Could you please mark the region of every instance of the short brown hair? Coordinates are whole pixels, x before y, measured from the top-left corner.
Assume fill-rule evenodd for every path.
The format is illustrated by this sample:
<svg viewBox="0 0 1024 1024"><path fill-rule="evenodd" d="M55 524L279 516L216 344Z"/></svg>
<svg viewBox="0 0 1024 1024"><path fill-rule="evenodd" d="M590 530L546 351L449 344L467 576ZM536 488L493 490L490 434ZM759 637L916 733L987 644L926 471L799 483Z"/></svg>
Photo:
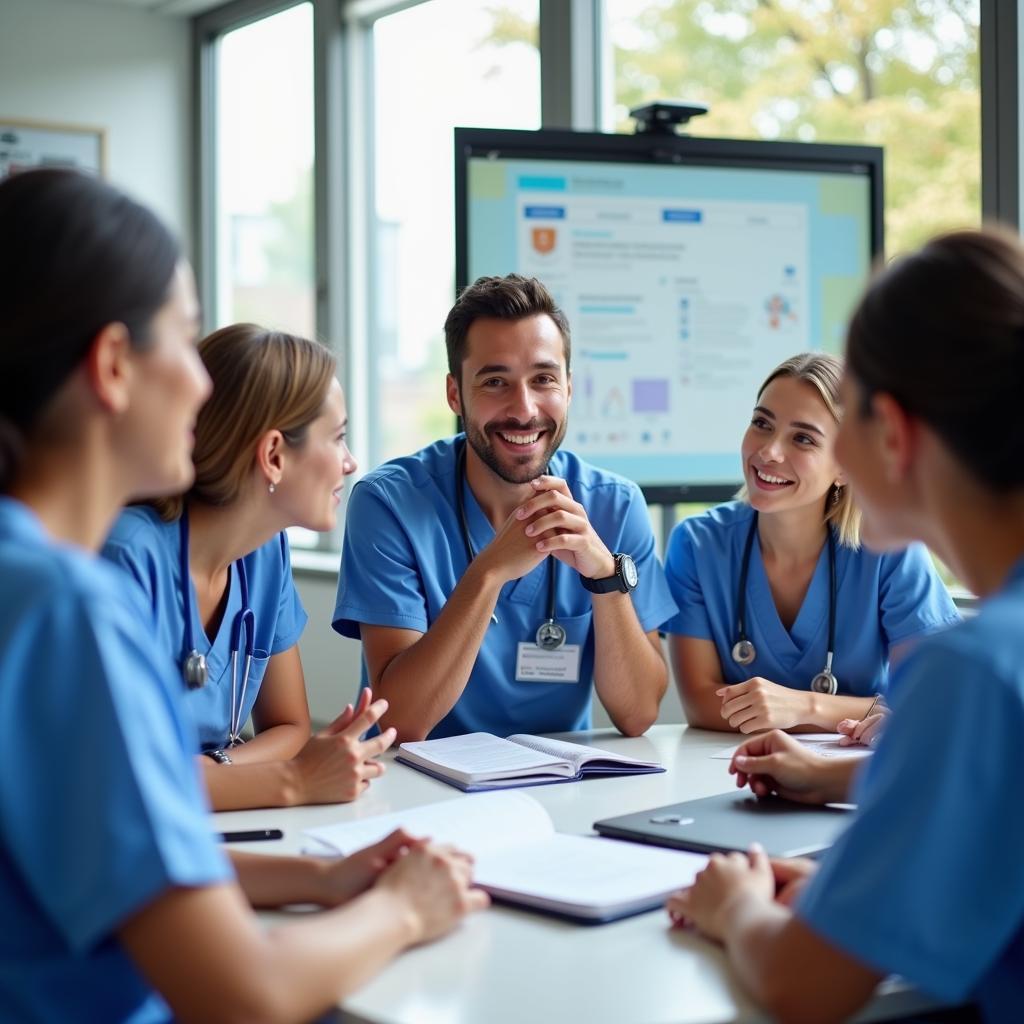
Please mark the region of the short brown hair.
<svg viewBox="0 0 1024 1024"><path fill-rule="evenodd" d="M786 360L774 369L763 382L757 394L758 400L774 380L784 377L792 378L813 387L836 422L841 421L840 388L844 362L835 356L819 352L797 354ZM848 487L832 484L825 498L824 521L835 526L840 544L859 549L861 512L854 504ZM745 484L736 497L741 500L749 500L748 490Z"/></svg>
<svg viewBox="0 0 1024 1024"><path fill-rule="evenodd" d="M216 506L227 505L237 498L253 464L255 442L269 429L279 429L290 447L302 446L311 423L320 415L336 366L334 355L319 342L241 322L213 332L199 343L198 351L213 382L213 395L203 407L197 419L193 457L196 472L194 484L186 494L150 502L166 522L179 518L186 499Z"/></svg>
<svg viewBox="0 0 1024 1024"><path fill-rule="evenodd" d="M517 320L536 315L547 315L554 321L563 338L565 360L567 372L570 364L571 348L570 330L567 318L545 286L536 278L513 273L502 277L495 276L481 277L463 290L447 316L444 327L449 372L460 382L461 367L466 355L466 339L472 323L479 318L492 318L504 320Z"/></svg>

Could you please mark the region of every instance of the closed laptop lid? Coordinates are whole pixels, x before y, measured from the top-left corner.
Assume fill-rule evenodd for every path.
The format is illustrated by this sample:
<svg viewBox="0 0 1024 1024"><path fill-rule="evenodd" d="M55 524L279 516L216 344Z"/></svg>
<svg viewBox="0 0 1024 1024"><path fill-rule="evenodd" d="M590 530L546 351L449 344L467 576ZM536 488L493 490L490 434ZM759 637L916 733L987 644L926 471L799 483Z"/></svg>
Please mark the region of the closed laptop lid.
<svg viewBox="0 0 1024 1024"><path fill-rule="evenodd" d="M771 797L759 800L748 792L736 792L664 806L594 822L595 831L606 836L707 853L746 850L756 841L773 857L813 856L828 848L852 818L849 809L836 806L813 806Z"/></svg>

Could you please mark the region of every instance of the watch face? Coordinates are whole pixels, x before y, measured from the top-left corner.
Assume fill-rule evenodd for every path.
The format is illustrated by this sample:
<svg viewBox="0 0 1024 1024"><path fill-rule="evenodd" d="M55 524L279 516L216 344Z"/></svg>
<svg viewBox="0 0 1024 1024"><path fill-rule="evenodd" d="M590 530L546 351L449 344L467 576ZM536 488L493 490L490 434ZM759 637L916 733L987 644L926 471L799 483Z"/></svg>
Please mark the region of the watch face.
<svg viewBox="0 0 1024 1024"><path fill-rule="evenodd" d="M629 555L623 554L620 557L620 570L623 579L630 590L635 589L638 582L638 574L636 566L632 558Z"/></svg>

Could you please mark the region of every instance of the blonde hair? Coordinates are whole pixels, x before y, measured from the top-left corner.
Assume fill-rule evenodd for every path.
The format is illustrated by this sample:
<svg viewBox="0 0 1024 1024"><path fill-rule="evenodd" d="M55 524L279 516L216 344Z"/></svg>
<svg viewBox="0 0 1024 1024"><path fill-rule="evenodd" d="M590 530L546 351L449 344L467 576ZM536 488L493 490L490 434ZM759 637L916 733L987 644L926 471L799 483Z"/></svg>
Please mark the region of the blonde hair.
<svg viewBox="0 0 1024 1024"><path fill-rule="evenodd" d="M213 394L200 412L196 424L193 458L196 476L187 494L148 501L166 522L178 519L187 500L223 507L237 499L254 464L256 441L270 429L279 429L289 447L298 448L305 442L309 426L321 412L336 366L334 355L323 345L314 341L244 322L219 329L202 340L197 349L213 382Z"/></svg>
<svg viewBox="0 0 1024 1024"><path fill-rule="evenodd" d="M786 360L773 370L764 381L757 394L758 400L773 381L782 377L793 378L814 388L828 411L838 424L841 420L843 411L839 399L840 382L843 374L843 363L838 357L823 353L802 353ZM860 547L860 532L861 514L854 504L848 487L833 484L824 498L824 522L835 527L840 544L855 549ZM736 495L737 500L749 502L749 489L744 485Z"/></svg>

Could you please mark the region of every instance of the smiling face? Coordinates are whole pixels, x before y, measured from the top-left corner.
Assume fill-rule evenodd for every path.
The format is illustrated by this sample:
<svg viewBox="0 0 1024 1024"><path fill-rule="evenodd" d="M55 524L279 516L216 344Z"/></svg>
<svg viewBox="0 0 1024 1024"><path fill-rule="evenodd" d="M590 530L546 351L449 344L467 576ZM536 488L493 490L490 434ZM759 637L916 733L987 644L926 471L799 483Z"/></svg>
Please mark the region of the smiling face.
<svg viewBox="0 0 1024 1024"><path fill-rule="evenodd" d="M839 426L814 386L791 376L780 376L770 382L759 397L741 447L745 480L751 505L760 512L769 513L800 508L815 504L823 508L823 502L832 485L844 482L833 451Z"/></svg>
<svg viewBox="0 0 1024 1024"><path fill-rule="evenodd" d="M309 426L304 441L294 448L284 446L284 461L280 482L275 488L275 505L288 519L289 524L321 532L332 529L335 525L345 477L356 471L357 463L346 444L347 412L343 391L337 380L332 378L320 413Z"/></svg>
<svg viewBox="0 0 1024 1024"><path fill-rule="evenodd" d="M480 317L471 324L466 339L466 354L461 369L461 382L448 375L447 392L450 409L463 418L468 444L479 460L503 481L513 484L523 484L545 473L549 461L565 436L571 390L561 333L551 317L544 314L513 320Z"/></svg>

